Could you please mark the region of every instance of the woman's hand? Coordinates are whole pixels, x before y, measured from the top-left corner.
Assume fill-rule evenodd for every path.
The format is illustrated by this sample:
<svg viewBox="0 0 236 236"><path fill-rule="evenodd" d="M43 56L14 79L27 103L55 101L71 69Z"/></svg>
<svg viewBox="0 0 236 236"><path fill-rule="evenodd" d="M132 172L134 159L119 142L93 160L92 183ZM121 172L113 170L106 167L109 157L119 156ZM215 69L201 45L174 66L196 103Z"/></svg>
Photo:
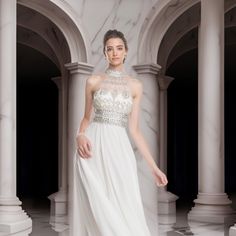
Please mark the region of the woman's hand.
<svg viewBox="0 0 236 236"><path fill-rule="evenodd" d="M166 176L157 166L153 166L155 167L152 167L152 174L154 175L155 181L158 187L161 187L167 185L168 181Z"/></svg>
<svg viewBox="0 0 236 236"><path fill-rule="evenodd" d="M80 135L76 137L77 145L77 151L82 158L88 158L92 156L92 151L91 153L92 147L90 140L83 134L84 135Z"/></svg>

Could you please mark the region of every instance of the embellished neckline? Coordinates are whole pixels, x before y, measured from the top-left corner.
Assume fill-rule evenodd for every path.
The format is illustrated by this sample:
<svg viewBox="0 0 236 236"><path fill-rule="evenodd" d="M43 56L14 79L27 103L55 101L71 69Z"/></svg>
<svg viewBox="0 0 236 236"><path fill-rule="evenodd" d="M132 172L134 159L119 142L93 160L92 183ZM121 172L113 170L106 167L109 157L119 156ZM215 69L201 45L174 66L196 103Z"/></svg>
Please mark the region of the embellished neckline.
<svg viewBox="0 0 236 236"><path fill-rule="evenodd" d="M115 70L108 68L107 68L105 72L107 75L113 77L117 78L121 78L125 76L126 74L124 70L118 71L120 70Z"/></svg>

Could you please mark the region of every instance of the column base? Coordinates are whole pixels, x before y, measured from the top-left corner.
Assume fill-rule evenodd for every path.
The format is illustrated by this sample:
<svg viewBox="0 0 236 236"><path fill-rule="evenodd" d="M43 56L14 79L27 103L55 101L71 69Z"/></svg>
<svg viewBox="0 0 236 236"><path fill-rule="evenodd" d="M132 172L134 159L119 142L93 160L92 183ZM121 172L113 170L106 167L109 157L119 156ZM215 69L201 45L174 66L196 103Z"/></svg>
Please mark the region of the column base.
<svg viewBox="0 0 236 236"><path fill-rule="evenodd" d="M0 223L0 236L7 236L11 235L18 236L27 236L31 234L32 230L32 220L29 218L22 221L20 221L12 223Z"/></svg>
<svg viewBox="0 0 236 236"><path fill-rule="evenodd" d="M229 232L229 236L236 236L236 224L230 228Z"/></svg>
<svg viewBox="0 0 236 236"><path fill-rule="evenodd" d="M67 192L64 190L62 189L57 192L53 194L52 194L47 198L49 198L51 202L50 215L50 223L54 231L58 232L62 232L68 229L68 225L67 206Z"/></svg>
<svg viewBox="0 0 236 236"><path fill-rule="evenodd" d="M159 188L158 191L158 209L159 223L162 224L174 224L176 221L176 201L178 198L179 197L173 194L174 193L169 192L164 188Z"/></svg>
<svg viewBox="0 0 236 236"><path fill-rule="evenodd" d="M17 236L28 236L32 231L32 221L26 213L22 209L19 205L17 206L5 205L1 205L0 208L0 236L12 235ZM20 201L17 202L20 204Z"/></svg>
<svg viewBox="0 0 236 236"><path fill-rule="evenodd" d="M232 208L231 206L231 202L228 197L226 193L218 194L212 194L200 193L199 192L198 197L195 201L194 199L195 205L191 210L188 215L188 219L194 221L202 222L217 223L225 223L229 221L230 221L236 217L235 212Z"/></svg>

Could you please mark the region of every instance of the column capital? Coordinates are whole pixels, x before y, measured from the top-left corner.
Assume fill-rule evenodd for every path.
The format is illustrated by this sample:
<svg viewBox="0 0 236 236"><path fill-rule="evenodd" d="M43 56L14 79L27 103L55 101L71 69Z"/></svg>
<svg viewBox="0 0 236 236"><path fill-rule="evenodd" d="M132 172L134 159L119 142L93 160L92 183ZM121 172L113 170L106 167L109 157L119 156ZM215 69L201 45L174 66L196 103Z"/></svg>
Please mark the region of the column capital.
<svg viewBox="0 0 236 236"><path fill-rule="evenodd" d="M161 68L161 66L157 64L151 63L149 64L145 64L133 65L133 69L139 74L149 74L156 75L160 72Z"/></svg>
<svg viewBox="0 0 236 236"><path fill-rule="evenodd" d="M160 90L167 90L170 84L174 79L173 77L168 76L164 75L160 75L159 77L158 75L158 82Z"/></svg>
<svg viewBox="0 0 236 236"><path fill-rule="evenodd" d="M51 79L56 85L59 91L60 90L61 90L62 85L61 87L61 85L62 77L58 76L59 77L52 77Z"/></svg>
<svg viewBox="0 0 236 236"><path fill-rule="evenodd" d="M69 63L65 64L66 69L70 71L71 74L77 74L77 73L89 75L93 72L94 66L90 64L82 62L72 62L74 63Z"/></svg>

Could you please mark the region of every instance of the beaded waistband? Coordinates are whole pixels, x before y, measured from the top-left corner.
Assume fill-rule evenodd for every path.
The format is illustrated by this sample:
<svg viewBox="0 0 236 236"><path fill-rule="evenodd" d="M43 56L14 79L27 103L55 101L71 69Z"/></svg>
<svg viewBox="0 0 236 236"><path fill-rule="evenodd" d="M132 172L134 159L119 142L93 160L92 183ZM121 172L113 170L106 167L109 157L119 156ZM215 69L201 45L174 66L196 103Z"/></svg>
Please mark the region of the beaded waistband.
<svg viewBox="0 0 236 236"><path fill-rule="evenodd" d="M94 115L93 121L106 123L120 126L125 127L127 127L128 119L128 115L123 113L119 113L114 111L104 110L96 110L95 113L95 117Z"/></svg>

